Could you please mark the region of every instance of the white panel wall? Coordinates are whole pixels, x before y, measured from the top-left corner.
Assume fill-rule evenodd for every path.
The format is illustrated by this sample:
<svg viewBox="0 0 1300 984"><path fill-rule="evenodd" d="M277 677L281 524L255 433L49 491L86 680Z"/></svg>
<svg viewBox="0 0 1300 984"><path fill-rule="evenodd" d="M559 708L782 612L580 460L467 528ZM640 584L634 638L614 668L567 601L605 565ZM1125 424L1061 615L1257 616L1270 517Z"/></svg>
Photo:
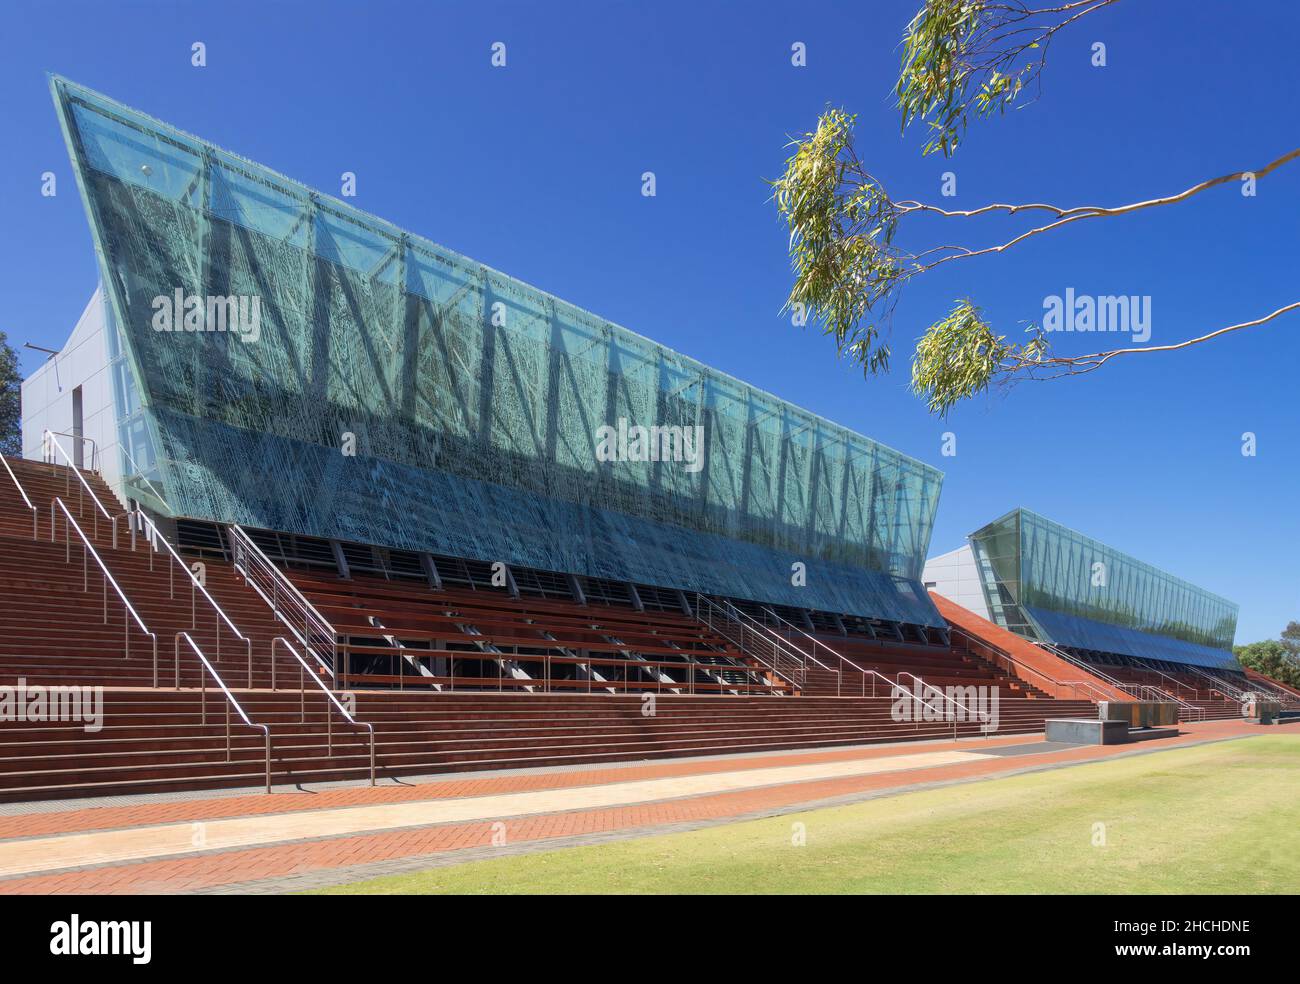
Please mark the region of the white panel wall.
<svg viewBox="0 0 1300 984"><path fill-rule="evenodd" d="M926 561L921 580L939 594L984 618L991 620L981 585L972 549L969 544Z"/></svg>
<svg viewBox="0 0 1300 984"><path fill-rule="evenodd" d="M99 451L99 467L104 478L115 491L121 486L121 455L118 448L117 413L109 364L103 287L93 294L62 351L36 370L23 382L21 388L23 457L36 460L42 459L42 436L45 430L71 433L73 429L73 390L79 385L82 389L83 435L95 441ZM74 452L73 441L60 437L60 442L70 455ZM91 447L84 445L85 465L90 466Z"/></svg>

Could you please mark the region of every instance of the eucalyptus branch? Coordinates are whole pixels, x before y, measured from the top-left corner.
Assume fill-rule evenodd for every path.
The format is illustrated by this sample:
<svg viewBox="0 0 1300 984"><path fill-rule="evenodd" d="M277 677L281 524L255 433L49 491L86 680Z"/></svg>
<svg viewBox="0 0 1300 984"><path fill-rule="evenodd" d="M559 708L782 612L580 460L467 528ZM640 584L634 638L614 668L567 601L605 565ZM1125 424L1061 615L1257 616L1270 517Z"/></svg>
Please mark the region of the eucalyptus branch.
<svg viewBox="0 0 1300 984"><path fill-rule="evenodd" d="M903 131L914 122L926 121L930 134L922 152L927 155L938 150L949 157L955 150L972 115L982 119L1016 105L1029 83L1039 85L1050 42L1059 31L1118 0L1093 0L1035 9L1022 3L987 0L927 0L905 30L899 78L895 88Z"/></svg>
<svg viewBox="0 0 1300 984"><path fill-rule="evenodd" d="M1087 367L1086 372L1098 368L1114 357L1125 355L1174 351L1184 349L1242 329L1259 326L1290 312L1300 310L1300 300L1286 305L1262 317L1217 329L1203 335L1168 345L1131 347L1073 357L1058 357L1047 361L1060 364L1075 364Z"/></svg>
<svg viewBox="0 0 1300 984"><path fill-rule="evenodd" d="M996 334L982 314L969 300L960 301L949 316L930 327L918 344L912 367L912 390L926 399L930 410L944 417L956 403L987 390L991 385L1009 385L1021 380L1050 380L1092 373L1117 356L1183 350L1236 331L1263 325L1287 313L1300 310L1300 301L1293 302L1259 318L1220 328L1199 336L1169 345L1130 347L1075 356L1050 355L1045 331L1036 326L1029 329L1030 340L1020 345Z"/></svg>
<svg viewBox="0 0 1300 984"><path fill-rule="evenodd" d="M997 203L970 210L948 210L915 201L894 201L860 159L852 142L855 117L833 108L824 114L816 131L790 143L796 149L782 178L775 183L777 205L790 227L790 250L797 280L787 301L818 314L845 354L875 356L867 365L869 372L887 366L888 351L877 344L881 326L888 321L902 288L913 279L953 261L1003 253L1028 240L1085 219L1116 217L1186 201L1208 190L1251 176L1257 180L1300 158L1300 148L1293 149L1255 170L1238 170L1193 184L1180 192L1117 206L1079 206L1067 208L1045 203L1013 204ZM910 215L933 213L958 219L999 212L1011 215L1027 210L1047 211L1057 218L1022 232L999 244L975 248L949 242L914 251L902 248L895 240L900 221ZM874 316L865 330L858 327L860 318Z"/></svg>
<svg viewBox="0 0 1300 984"><path fill-rule="evenodd" d="M1115 206L995 203L961 211L912 200L894 200L857 154L853 138L856 116L830 107L819 118L816 130L792 140L783 175L771 183L778 212L787 225L794 280L786 304L801 325L811 319L834 338L839 352L871 374L889 369L890 351L884 335L903 289L911 280L955 260L1000 254L1077 221L1125 215L1182 203L1210 190L1248 177L1258 180L1300 158L1300 148L1290 150L1258 169L1235 171L1199 182L1176 193ZM929 148L950 153L970 111L984 116L1012 104L1041 65L1045 46L1059 30L1118 0L1082 0L1034 10L1016 0L928 0L908 27L898 90L904 125L923 117L936 133ZM912 387L941 416L956 403L989 388L1026 379L1052 379L1092 372L1122 355L1179 350L1267 322L1300 308L1300 301L1258 318L1169 345L1117 349L1073 357L1052 353L1046 328L1034 326L1020 343L997 334L971 300L962 300L918 340L912 366ZM897 236L905 218L928 213L948 218L973 218L991 214L1015 215L1046 212L1050 218L995 245L974 247L955 242L903 246ZM1019 61L1030 50L1038 53L1027 67Z"/></svg>
<svg viewBox="0 0 1300 984"><path fill-rule="evenodd" d="M1261 168L1233 172L1200 182L1179 193L1114 207L1096 206L1080 206L1064 208L1044 203L1007 204L996 203L969 210L950 210L913 200L902 200L894 203L900 215L916 212L932 213L948 217L975 217L994 212L1004 212L1010 215L1032 210L1048 211L1060 217L1091 217L1114 216L1185 201L1202 192L1226 183L1241 180L1248 176L1259 179L1300 157L1300 148L1296 148L1280 156Z"/></svg>

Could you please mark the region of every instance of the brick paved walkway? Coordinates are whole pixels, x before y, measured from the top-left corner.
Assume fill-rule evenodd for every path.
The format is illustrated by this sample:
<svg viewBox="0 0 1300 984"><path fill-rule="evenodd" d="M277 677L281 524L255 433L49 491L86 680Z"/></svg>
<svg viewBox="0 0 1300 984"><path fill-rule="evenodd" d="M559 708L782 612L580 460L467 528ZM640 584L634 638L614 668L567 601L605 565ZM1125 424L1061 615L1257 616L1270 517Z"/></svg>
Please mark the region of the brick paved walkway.
<svg viewBox="0 0 1300 984"><path fill-rule="evenodd" d="M320 882L361 878L367 865L423 858L453 859L456 852L534 844L540 849L557 840L615 833L644 833L675 825L723 822L737 817L794 811L810 803L930 784L957 782L1260 733L1258 728L1237 720L1181 726L1181 736L1140 745L1059 747L1025 736L702 760L694 759L568 771L539 770L502 776L464 777L415 785L337 788L317 793L286 793L97 807L0 818L0 869L12 874L0 882L0 893L175 893L264 884L285 886L310 873Z"/></svg>

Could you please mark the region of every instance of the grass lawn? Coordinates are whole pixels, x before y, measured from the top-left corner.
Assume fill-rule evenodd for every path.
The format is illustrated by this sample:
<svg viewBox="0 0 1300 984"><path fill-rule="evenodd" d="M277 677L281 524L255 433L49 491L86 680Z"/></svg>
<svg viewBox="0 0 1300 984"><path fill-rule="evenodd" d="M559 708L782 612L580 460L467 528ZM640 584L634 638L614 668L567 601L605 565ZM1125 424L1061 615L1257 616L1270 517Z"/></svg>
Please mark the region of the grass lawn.
<svg viewBox="0 0 1300 984"><path fill-rule="evenodd" d="M335 887L331 893L894 893L1256 893L1300 891L1300 735L1276 734L884 798L854 805L587 847L538 852L427 870ZM796 823L804 826L807 844L795 846ZM1104 844L1094 844L1099 831L1104 824Z"/></svg>

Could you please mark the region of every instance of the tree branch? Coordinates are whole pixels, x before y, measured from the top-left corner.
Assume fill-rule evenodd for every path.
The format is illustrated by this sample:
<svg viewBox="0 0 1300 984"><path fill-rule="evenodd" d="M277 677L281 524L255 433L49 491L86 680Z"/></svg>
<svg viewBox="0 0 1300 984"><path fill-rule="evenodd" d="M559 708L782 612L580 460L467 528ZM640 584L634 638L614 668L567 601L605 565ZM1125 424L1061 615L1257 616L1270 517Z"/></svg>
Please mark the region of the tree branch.
<svg viewBox="0 0 1300 984"><path fill-rule="evenodd" d="M970 210L949 210L930 204L909 200L894 202L901 213L926 212L951 217L973 217L1000 210L1010 214L1032 210L1046 210L1060 217L1081 216L1113 216L1184 201L1208 189L1251 175L1258 179L1300 157L1300 148L1296 148L1280 156L1262 168L1255 170L1237 171L1198 183L1179 193L1115 207L1087 206L1064 208L1044 203L1008 204L997 203Z"/></svg>
<svg viewBox="0 0 1300 984"><path fill-rule="evenodd" d="M1264 324L1287 313L1300 309L1300 300L1284 306L1267 315L1248 321L1221 328L1198 337L1169 345L1132 347L1068 358L1062 357L1042 360L1042 364L1054 363L1061 364L1072 364L1088 366L1087 371L1098 368L1114 357L1133 354L1173 351L1190 347L1239 330Z"/></svg>

